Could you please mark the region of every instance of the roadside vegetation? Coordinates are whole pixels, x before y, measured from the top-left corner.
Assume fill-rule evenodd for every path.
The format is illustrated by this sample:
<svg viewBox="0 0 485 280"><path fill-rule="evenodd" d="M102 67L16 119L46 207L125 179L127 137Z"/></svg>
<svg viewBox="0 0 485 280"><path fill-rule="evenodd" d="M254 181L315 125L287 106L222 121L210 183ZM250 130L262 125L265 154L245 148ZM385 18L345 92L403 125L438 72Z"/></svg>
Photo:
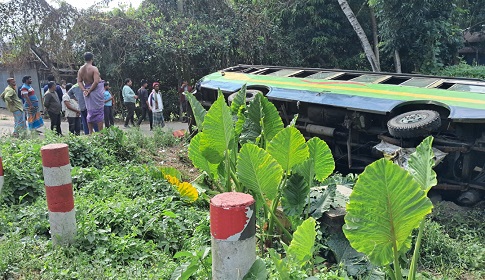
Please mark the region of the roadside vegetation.
<svg viewBox="0 0 485 280"><path fill-rule="evenodd" d="M58 137L47 131L45 138L20 139L2 138L0 143L5 171L5 184L1 195L0 222L0 277L4 279L134 279L211 279L209 199L221 191L237 190L253 194L259 207L257 224L258 258L246 279L383 279L388 276L396 280L414 270L416 279L481 279L485 277L483 203L472 208L462 208L450 202L439 203L431 211L431 204L425 194L434 181L431 170L424 176L406 171L384 159L372 164L359 176L330 175L333 170L333 160L325 143L318 139L305 140L294 127L283 127L273 105L260 95L247 107L244 102L242 91L229 108L220 98L208 112L196 105L196 100L190 97L198 123L205 123L188 147L188 139L175 139L170 132L158 131L148 138L135 129L125 132L113 127L91 137ZM53 247L50 240L48 216L43 183L40 149L43 145L56 142L68 143L70 150L78 232L75 244L68 247ZM384 218L389 214L398 214L403 219L396 234L395 246L382 245L392 254L375 254L368 245L356 246L354 242L378 240L385 235L386 226L373 226L371 220L378 216L392 224L397 221ZM397 212L374 207L382 197L374 196L375 202L357 199L369 191L369 180L375 183L373 187L387 189L396 206ZM348 213L343 232L324 223L324 213L330 209L344 207L348 203ZM432 139L426 139L411 165L417 170L431 169L429 149ZM336 183L355 189L349 200L337 192ZM406 201L384 183L403 187ZM359 227L370 227L375 231L369 237L358 232ZM255 163L263 164L266 168L255 168ZM196 172L190 161L201 171ZM403 211L402 207L411 207L409 211ZM221 164L226 169L216 168Z"/></svg>

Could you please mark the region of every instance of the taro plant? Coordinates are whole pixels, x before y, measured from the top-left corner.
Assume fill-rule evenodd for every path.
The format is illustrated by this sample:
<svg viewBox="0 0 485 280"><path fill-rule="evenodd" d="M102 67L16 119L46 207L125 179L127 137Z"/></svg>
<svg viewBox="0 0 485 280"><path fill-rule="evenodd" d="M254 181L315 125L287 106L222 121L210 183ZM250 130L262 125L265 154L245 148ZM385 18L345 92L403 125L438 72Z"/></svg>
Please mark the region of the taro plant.
<svg viewBox="0 0 485 280"><path fill-rule="evenodd" d="M404 257L406 252L410 250L413 230L420 226L412 260L407 279L415 279L420 244L426 215L431 214L432 204L426 195L430 188L436 184L436 175L432 168L434 164L432 146L432 137L428 137L417 147L416 152L412 154L409 160L409 172L397 165L386 159L381 159L368 166L363 173L359 176L349 200L343 230L352 247L358 251L365 254L373 264L385 267L390 279L403 279L401 264L399 260Z"/></svg>
<svg viewBox="0 0 485 280"><path fill-rule="evenodd" d="M317 235L316 226L316 220L311 217L304 221L297 228L293 235L293 238L289 246L285 246L285 256L281 257L275 250L270 248L269 251L270 257L274 265L275 271L274 276L278 279L303 279L309 274L313 274L313 267L312 263L315 246L315 239ZM267 279L269 274L262 259L257 259L253 264L251 268L243 279Z"/></svg>
<svg viewBox="0 0 485 280"><path fill-rule="evenodd" d="M321 182L333 172L335 165L330 149L324 141L316 137L311 139L307 142L299 130L294 127L294 120L289 126L285 127L275 106L263 95L259 94L247 105L245 98L246 94L244 86L235 96L230 106L227 105L223 94L219 92L218 98L207 112L192 94L188 94L188 99L193 111L198 131L197 135L191 140L188 154L195 167L204 171L221 191L232 191L249 192L255 197L258 209L262 207L269 220L268 232L271 237L275 223L290 241L291 235L275 214L281 204L286 214L292 218L294 228L300 224L303 211L308 202L310 189L316 180Z"/></svg>

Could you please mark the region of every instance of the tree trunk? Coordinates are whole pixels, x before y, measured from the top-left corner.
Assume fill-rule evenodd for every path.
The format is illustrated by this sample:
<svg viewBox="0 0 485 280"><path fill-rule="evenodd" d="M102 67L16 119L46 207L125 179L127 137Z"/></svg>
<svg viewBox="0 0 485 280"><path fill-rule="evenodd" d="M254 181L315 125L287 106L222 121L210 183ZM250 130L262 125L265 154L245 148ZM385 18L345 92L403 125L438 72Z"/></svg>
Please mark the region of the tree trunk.
<svg viewBox="0 0 485 280"><path fill-rule="evenodd" d="M60 74L58 69L54 66L53 62L49 59L49 54L42 49L32 44L30 48L44 66L46 66L54 77L56 81L60 82Z"/></svg>
<svg viewBox="0 0 485 280"><path fill-rule="evenodd" d="M177 9L180 14L183 14L184 10L184 0L177 0Z"/></svg>
<svg viewBox="0 0 485 280"><path fill-rule="evenodd" d="M378 38L376 17L374 12L373 7L368 7L370 8L370 12L372 29L373 39L374 49L374 53L376 57L377 63L380 67L380 57L379 48L378 44L379 44Z"/></svg>
<svg viewBox="0 0 485 280"><path fill-rule="evenodd" d="M376 72L380 71L380 67L379 63L367 38L365 33L360 24L356 18L347 1L348 0L338 0L339 3L342 10L346 16L353 28L359 38L362 45L367 58L371 65L373 71Z"/></svg>
<svg viewBox="0 0 485 280"><path fill-rule="evenodd" d="M396 48L394 52L395 69L396 73L402 73L401 64L400 55L398 50Z"/></svg>

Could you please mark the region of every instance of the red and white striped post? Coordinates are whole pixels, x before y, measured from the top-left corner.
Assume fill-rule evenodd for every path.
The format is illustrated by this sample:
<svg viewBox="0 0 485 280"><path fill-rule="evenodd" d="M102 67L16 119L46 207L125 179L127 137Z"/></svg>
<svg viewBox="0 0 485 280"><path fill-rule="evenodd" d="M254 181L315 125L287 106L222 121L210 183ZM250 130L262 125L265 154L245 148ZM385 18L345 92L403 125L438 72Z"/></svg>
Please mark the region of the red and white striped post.
<svg viewBox="0 0 485 280"><path fill-rule="evenodd" d="M68 144L49 144L41 148L41 153L42 159L44 180L49 214L50 229L52 240L54 245L65 245L73 243L76 232L76 224L73 193L71 171L71 167L69 157Z"/></svg>
<svg viewBox="0 0 485 280"><path fill-rule="evenodd" d="M0 154L0 195L4 184L4 172L2 158L1 151Z"/></svg>
<svg viewBox="0 0 485 280"><path fill-rule="evenodd" d="M210 218L212 257L212 279L217 280L241 279L246 275L256 259L256 241L255 234L256 230L255 221L256 216L255 211L255 201L251 195L237 192L229 192L216 195L210 200Z"/></svg>

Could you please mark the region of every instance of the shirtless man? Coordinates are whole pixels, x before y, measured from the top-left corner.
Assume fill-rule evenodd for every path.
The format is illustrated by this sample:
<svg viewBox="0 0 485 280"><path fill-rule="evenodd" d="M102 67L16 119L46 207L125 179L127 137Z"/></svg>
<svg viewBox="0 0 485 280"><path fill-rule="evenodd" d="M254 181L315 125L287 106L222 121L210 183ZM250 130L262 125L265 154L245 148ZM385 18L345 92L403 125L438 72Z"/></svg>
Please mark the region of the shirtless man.
<svg viewBox="0 0 485 280"><path fill-rule="evenodd" d="M100 77L99 69L93 65L93 54L87 51L84 55L85 63L78 71L77 81L80 89L83 91L87 110L87 120L89 131L89 135L93 133L94 124L98 125L99 130L103 130L104 114L104 81Z"/></svg>

